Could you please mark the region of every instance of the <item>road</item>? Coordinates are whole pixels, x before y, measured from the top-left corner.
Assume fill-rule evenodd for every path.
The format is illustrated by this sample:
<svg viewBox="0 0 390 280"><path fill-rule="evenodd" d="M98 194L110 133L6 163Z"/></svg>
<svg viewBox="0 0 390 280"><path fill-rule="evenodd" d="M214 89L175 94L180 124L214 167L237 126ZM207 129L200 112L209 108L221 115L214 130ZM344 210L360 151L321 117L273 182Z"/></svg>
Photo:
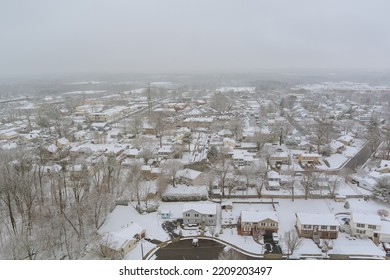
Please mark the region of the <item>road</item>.
<svg viewBox="0 0 390 280"><path fill-rule="evenodd" d="M160 249L156 252L157 260L210 260L214 260L218 259L219 254L222 252L225 246L214 241L210 240L200 240L198 247L192 246L192 240L184 240L172 243L165 247Z"/></svg>
<svg viewBox="0 0 390 280"><path fill-rule="evenodd" d="M364 147L352 158L350 160L343 168L348 168L352 170L355 170L357 167L362 165L370 158L371 154L371 150L370 143L366 143Z"/></svg>

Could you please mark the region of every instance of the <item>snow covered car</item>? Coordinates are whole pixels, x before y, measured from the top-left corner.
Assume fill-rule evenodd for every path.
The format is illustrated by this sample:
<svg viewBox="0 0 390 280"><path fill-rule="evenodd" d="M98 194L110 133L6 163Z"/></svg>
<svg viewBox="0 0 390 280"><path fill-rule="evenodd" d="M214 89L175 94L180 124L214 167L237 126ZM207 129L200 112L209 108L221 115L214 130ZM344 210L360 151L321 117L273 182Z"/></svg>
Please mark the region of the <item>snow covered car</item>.
<svg viewBox="0 0 390 280"><path fill-rule="evenodd" d="M278 235L275 231L273 234L272 232L272 238L275 244L276 242L276 245L279 241Z"/></svg>

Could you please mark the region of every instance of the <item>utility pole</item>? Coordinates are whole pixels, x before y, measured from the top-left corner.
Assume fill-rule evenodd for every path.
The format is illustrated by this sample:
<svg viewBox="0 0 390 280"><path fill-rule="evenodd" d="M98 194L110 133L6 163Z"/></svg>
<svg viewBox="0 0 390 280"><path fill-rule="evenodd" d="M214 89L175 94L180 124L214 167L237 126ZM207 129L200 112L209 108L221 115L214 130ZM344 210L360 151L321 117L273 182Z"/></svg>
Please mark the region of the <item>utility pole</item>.
<svg viewBox="0 0 390 280"><path fill-rule="evenodd" d="M148 115L152 114L151 113L151 87L149 82L148 84Z"/></svg>

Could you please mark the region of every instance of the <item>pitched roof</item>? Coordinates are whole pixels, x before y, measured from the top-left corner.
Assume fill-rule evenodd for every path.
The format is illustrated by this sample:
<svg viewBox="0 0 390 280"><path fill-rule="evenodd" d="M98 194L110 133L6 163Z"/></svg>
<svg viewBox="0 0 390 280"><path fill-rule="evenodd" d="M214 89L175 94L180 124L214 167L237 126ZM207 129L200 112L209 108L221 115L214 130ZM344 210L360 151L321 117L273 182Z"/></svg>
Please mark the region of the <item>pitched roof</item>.
<svg viewBox="0 0 390 280"><path fill-rule="evenodd" d="M355 223L367 224L372 225L381 225L381 221L379 216L377 215L368 214L353 212L351 215L351 221Z"/></svg>
<svg viewBox="0 0 390 280"><path fill-rule="evenodd" d="M276 212L270 211L249 211L243 210L241 213L241 221L244 222L259 222L268 219L270 219L276 222L278 222L278 216Z"/></svg>
<svg viewBox="0 0 390 280"><path fill-rule="evenodd" d="M327 214L307 213L296 213L297 219L299 219L300 223L306 225L323 225L338 226L340 225L333 214Z"/></svg>
<svg viewBox="0 0 390 280"><path fill-rule="evenodd" d="M215 215L216 213L216 204L212 203L187 203L183 205L183 213L192 210L198 212L202 214Z"/></svg>

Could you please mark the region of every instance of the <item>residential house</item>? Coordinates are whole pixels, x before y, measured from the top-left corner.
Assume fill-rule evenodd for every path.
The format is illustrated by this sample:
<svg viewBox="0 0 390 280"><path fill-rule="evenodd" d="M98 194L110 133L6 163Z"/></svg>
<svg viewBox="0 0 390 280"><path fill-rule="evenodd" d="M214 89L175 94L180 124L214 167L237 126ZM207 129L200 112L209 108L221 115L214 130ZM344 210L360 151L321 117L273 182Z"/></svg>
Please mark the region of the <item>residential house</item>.
<svg viewBox="0 0 390 280"><path fill-rule="evenodd" d="M183 207L183 224L186 225L195 224L200 225L213 226L217 226L217 211L216 204L212 203L186 203Z"/></svg>
<svg viewBox="0 0 390 280"><path fill-rule="evenodd" d="M276 212L268 211L249 211L243 210L240 215L237 226L239 234L244 235L251 235L256 237L260 234L271 234L278 231L278 227L279 223L278 216Z"/></svg>
<svg viewBox="0 0 390 280"><path fill-rule="evenodd" d="M380 164L377 167L376 171L380 173L390 173L390 160L381 160Z"/></svg>
<svg viewBox="0 0 390 280"><path fill-rule="evenodd" d="M64 137L61 138L56 140L55 143L55 144L59 149L69 146L69 142L70 143L68 139Z"/></svg>
<svg viewBox="0 0 390 280"><path fill-rule="evenodd" d="M279 152L271 155L269 161L270 161L270 165L273 166L277 164L288 164L289 162L289 156L287 152Z"/></svg>
<svg viewBox="0 0 390 280"><path fill-rule="evenodd" d="M281 175L275 171L272 171L272 170L267 173L268 190L279 190L280 188L281 179Z"/></svg>
<svg viewBox="0 0 390 280"><path fill-rule="evenodd" d="M374 242L379 242L379 237L381 229L381 220L379 216L378 215L358 213L356 212L352 212L351 215L350 225L351 229L351 234L354 235L358 236L371 238Z"/></svg>
<svg viewBox="0 0 390 280"><path fill-rule="evenodd" d="M312 238L316 241L319 241L319 238L324 239L335 239L338 237L339 227L340 225L333 214L328 214L306 213L296 213L296 226L299 236L307 238Z"/></svg>
<svg viewBox="0 0 390 280"><path fill-rule="evenodd" d="M331 153L333 154L337 153L341 154L345 149L345 144L339 141L335 140L333 140L332 142L331 140L330 147Z"/></svg>
<svg viewBox="0 0 390 280"><path fill-rule="evenodd" d="M183 169L185 170L180 170L177 174L177 176L181 182L182 182L187 185L193 185L191 186L198 185L203 185L204 183L205 178L203 173L202 172L191 169Z"/></svg>
<svg viewBox="0 0 390 280"><path fill-rule="evenodd" d="M354 141L354 138L352 136L348 135L345 135L341 136L336 140L342 143L347 146L351 146Z"/></svg>
<svg viewBox="0 0 390 280"><path fill-rule="evenodd" d="M239 150L235 149L231 152L229 152L232 158L234 163L239 166L250 165L254 160L254 153L251 153L245 150Z"/></svg>
<svg viewBox="0 0 390 280"><path fill-rule="evenodd" d="M188 117L190 118L186 118L183 122L183 124L189 127L195 127L193 128L200 127L210 127L214 120L214 118L212 117Z"/></svg>
<svg viewBox="0 0 390 280"><path fill-rule="evenodd" d="M321 157L321 155L314 153L308 153L306 154L298 154L297 157L298 161L302 163L302 164L311 163L320 163Z"/></svg>
<svg viewBox="0 0 390 280"><path fill-rule="evenodd" d="M174 150L173 150L171 145L169 146L162 146L162 147L158 149L158 153L159 157L166 159L171 159L173 158Z"/></svg>
<svg viewBox="0 0 390 280"><path fill-rule="evenodd" d="M121 259L128 253L135 248L139 240L145 237L146 230L136 223L133 222L129 225L128 225L120 230L115 232L104 233L100 242L100 246L101 250L106 257L112 259Z"/></svg>

